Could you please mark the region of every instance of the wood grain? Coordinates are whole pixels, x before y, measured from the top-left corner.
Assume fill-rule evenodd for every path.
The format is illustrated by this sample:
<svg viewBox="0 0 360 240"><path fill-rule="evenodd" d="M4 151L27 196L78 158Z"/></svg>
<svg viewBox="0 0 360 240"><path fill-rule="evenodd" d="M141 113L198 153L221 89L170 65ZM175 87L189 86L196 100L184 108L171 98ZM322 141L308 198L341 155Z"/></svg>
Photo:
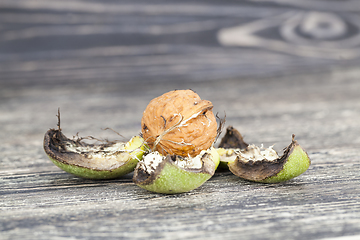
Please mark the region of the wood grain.
<svg viewBox="0 0 360 240"><path fill-rule="evenodd" d="M336 1L277 1L273 0L251 1L181 1L67 1L0 1L0 239L252 239L360 239L360 102L358 21L360 8L355 0L340 4ZM58 106L60 108L62 129L68 137L75 135L115 139L122 138L105 128L110 127L128 138L139 133L142 113L150 100L169 90L193 88L204 99L210 100L221 117L226 116L226 125L232 125L240 131L248 143L272 145L279 151L290 143L292 133L307 151L312 161L309 170L299 177L281 184L261 184L244 181L228 172L219 172L201 187L188 193L173 195L153 194L134 185L130 174L116 180L100 181L84 180L64 172L51 163L42 149L43 136L48 129L56 127ZM306 48L302 43L289 42L280 33L279 16L286 17L283 24L296 21L291 17L302 16L301 24L310 24L307 34L297 29L296 33L310 44L306 54L277 49L264 43L267 39L283 42L280 46ZM229 45L221 43L218 38L220 31L235 27L251 30L251 38L259 40L254 45ZM309 35L317 26L318 20L333 26L321 36ZM269 23L272 18L274 26L255 31L264 21Z"/></svg>

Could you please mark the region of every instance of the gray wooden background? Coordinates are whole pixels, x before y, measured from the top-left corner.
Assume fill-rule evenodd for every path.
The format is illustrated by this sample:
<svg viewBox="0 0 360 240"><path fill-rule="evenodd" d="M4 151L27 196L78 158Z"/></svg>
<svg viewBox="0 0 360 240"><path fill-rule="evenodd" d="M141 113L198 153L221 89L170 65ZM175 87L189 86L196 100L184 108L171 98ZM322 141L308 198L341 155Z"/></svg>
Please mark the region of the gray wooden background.
<svg viewBox="0 0 360 240"><path fill-rule="evenodd" d="M317 0L182 1L140 0L129 1L35 0L0 0L0 239L276 239L360 239L360 66L360 2L356 0L333 1ZM56 127L57 108L61 108L62 129L67 136L78 135L120 139L115 133L101 129L110 127L128 138L139 133L142 112L151 99L171 90L192 88L203 98L213 102L215 111L222 117L226 114L227 125L232 125L238 129L249 143L269 145L275 144L275 149L280 150L291 142L291 133L307 151L313 163L308 171L295 179L281 184L260 184L244 181L228 172L220 172L199 188L188 193L173 195L153 194L132 184L131 174L117 180L95 181L80 179L64 172L51 163L42 149L43 134L50 128Z"/></svg>

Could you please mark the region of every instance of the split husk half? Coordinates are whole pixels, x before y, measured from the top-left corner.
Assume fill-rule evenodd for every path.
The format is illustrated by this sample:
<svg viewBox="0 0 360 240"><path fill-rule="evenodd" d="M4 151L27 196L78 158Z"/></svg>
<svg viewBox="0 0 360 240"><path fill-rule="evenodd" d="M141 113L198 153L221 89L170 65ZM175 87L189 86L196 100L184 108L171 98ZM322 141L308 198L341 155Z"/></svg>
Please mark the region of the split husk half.
<svg viewBox="0 0 360 240"><path fill-rule="evenodd" d="M186 158L176 155L169 155L163 156L157 152L153 152L144 157L144 159L138 163L134 172L133 181L140 187L152 192L170 194L187 192L197 188L200 186L213 176L220 160L218 153L213 147L205 151L203 150L199 155L194 158L190 157ZM192 166L195 160L198 162L197 166ZM180 163L183 161L187 161L187 163ZM154 158L152 159L146 159L148 158ZM152 160L157 162L151 162Z"/></svg>
<svg viewBox="0 0 360 240"><path fill-rule="evenodd" d="M276 183L286 181L298 176L305 172L309 167L311 163L310 159L305 151L295 139L295 135L293 135L291 143L285 148L282 156L280 156L270 147L265 149L250 145L244 142L240 133L232 127L229 127L221 143L220 143L218 151L222 164L227 164L231 172L244 179L257 182L268 183Z"/></svg>
<svg viewBox="0 0 360 240"><path fill-rule="evenodd" d="M127 142L108 142L101 144L87 144L80 139L74 140L67 138L61 131L60 127L57 129L51 129L47 131L44 137L44 149L47 155L54 164L63 170L79 177L90 179L114 179L129 173L133 171L139 160L141 160L143 155L147 148L142 138L138 136L133 137Z"/></svg>

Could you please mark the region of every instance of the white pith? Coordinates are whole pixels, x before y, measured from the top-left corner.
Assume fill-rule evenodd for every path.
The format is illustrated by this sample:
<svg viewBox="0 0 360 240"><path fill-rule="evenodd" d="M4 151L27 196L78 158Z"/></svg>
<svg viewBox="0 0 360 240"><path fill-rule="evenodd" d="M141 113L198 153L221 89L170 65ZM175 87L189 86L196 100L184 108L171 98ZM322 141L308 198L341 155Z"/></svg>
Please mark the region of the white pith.
<svg viewBox="0 0 360 240"><path fill-rule="evenodd" d="M226 162L230 162L235 161L238 156L243 160L248 161L250 160L255 161L265 160L265 159L269 161L273 161L279 158L279 156L272 146L265 148L263 146L259 147L252 144L245 149L226 149L220 153L220 157L221 161Z"/></svg>
<svg viewBox="0 0 360 240"><path fill-rule="evenodd" d="M160 152L155 151L148 154L144 157L143 157L142 161L139 162L140 166L139 167L146 172L150 174L155 171L156 167L166 158L159 153Z"/></svg>
<svg viewBox="0 0 360 240"><path fill-rule="evenodd" d="M118 167L122 165L131 158L130 153L134 151L132 144L136 142L134 137L129 142L125 143L126 142L118 142L107 147L99 145L87 146L80 146L73 144L70 142L66 142L66 152L76 153L85 157L85 159L88 159L88 163L90 167L93 167L99 170L110 170ZM132 154L136 157L136 154Z"/></svg>
<svg viewBox="0 0 360 240"><path fill-rule="evenodd" d="M144 157L143 156L143 160L139 162L141 166L138 166L146 172L150 174L155 171L155 170L160 163L167 157L162 155L157 151L155 151L148 154ZM178 158L173 163L180 167L186 169L201 169L202 165L203 165L203 161L201 160L205 154L209 152L209 151L202 150L198 155L194 157L190 157Z"/></svg>
<svg viewBox="0 0 360 240"><path fill-rule="evenodd" d="M192 158L193 157L188 157L180 159L179 157L174 163L180 167L184 168L199 169L201 168L203 163L201 160L204 155L207 151L203 150L198 155Z"/></svg>
<svg viewBox="0 0 360 240"><path fill-rule="evenodd" d="M275 150L273 150L273 146L271 146L268 148L263 148L263 146L259 147L252 144L247 147L246 151L240 151L240 156L241 156L247 160L251 160L256 161L263 160L265 159L271 161L278 159L279 157Z"/></svg>

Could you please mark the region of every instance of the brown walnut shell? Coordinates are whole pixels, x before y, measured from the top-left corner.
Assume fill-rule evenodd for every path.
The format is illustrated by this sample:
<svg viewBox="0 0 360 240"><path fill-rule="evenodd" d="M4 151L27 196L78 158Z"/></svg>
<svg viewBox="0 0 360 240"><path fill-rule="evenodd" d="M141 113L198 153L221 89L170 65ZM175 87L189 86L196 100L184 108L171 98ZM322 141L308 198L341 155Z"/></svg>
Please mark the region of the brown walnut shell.
<svg viewBox="0 0 360 240"><path fill-rule="evenodd" d="M198 94L191 90L175 90L164 94L150 101L143 114L142 121L142 133L143 137L151 149L158 151L163 155L172 154L183 156L196 156L203 150L210 148L214 142L217 134L217 125L215 117L212 111L213 105L210 101L205 100L201 100Z"/></svg>

